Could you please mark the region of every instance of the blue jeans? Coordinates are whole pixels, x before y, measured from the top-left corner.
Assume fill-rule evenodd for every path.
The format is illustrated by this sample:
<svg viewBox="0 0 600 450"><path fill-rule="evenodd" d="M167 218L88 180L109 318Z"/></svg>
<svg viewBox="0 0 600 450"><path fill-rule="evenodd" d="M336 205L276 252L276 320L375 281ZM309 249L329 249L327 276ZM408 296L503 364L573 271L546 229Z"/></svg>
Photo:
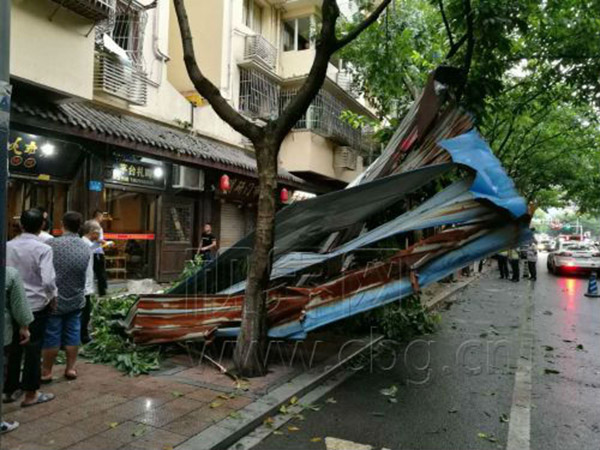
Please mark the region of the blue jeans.
<svg viewBox="0 0 600 450"><path fill-rule="evenodd" d="M48 316L44 341L43 349L58 348L62 346L79 346L81 342L80 340L81 320L81 310L77 310L69 313L57 315L52 314Z"/></svg>

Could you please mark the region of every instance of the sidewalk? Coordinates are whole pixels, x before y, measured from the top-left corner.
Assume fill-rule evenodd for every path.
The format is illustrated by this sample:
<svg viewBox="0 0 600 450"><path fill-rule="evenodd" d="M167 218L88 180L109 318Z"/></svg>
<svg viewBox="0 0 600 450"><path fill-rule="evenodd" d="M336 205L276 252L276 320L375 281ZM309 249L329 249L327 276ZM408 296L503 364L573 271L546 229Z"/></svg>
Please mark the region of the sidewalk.
<svg viewBox="0 0 600 450"><path fill-rule="evenodd" d="M56 394L56 400L27 409L20 408L19 403L3 405L4 418L21 422L21 428L1 437L0 448L9 450L102 449L148 449L167 450L173 448L226 418L236 418L240 415L237 411L259 400L299 375L312 374L317 377L326 370L332 359L342 358L349 352L343 348L345 340L342 336L322 333L303 343L278 343L272 348L268 374L264 377L237 382L205 360L201 363L188 355L180 354L163 362L164 369L149 376L126 377L112 367L80 361L78 367L79 375L77 381L68 381L62 377L64 366L56 366L54 374L57 381L41 389ZM225 359L221 363L230 368L232 361Z"/></svg>
<svg viewBox="0 0 600 450"><path fill-rule="evenodd" d="M20 429L3 436L0 441L0 449L22 450L151 449L168 450L185 443L196 445L199 433L203 436L212 435L210 427L217 432L226 426L229 431L238 423L236 432L247 431L252 423L263 420L258 416L249 418L247 412L261 410L263 414L279 407L275 400L284 402L296 394L305 393L308 386L319 381L333 366L369 345L368 340L353 342L346 336L327 331L313 334L306 342L275 342L270 351L269 373L264 377L237 382L206 360L199 361L197 356L183 353L163 361L161 370L150 375L133 378L125 376L112 367L80 361L78 366L79 376L76 381L68 381L61 376L65 368L57 365L53 376L58 380L42 389L56 394L56 399L48 403L25 409L20 408L19 403L3 405L4 418L21 422ZM472 277L456 283L440 283L424 291L423 300L427 308L433 308L477 278ZM228 358L216 358L226 367L233 366Z"/></svg>

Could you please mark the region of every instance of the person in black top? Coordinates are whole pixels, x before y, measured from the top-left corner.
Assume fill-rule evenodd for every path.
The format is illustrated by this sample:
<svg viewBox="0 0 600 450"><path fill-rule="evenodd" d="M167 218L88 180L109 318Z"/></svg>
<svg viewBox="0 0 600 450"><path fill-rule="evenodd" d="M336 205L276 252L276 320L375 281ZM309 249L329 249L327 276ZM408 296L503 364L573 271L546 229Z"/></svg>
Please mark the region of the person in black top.
<svg viewBox="0 0 600 450"><path fill-rule="evenodd" d="M210 223L206 223L204 226L203 232L201 236L201 242L197 254L202 255L204 261L211 261L213 257L212 254L213 250L215 250L217 246L217 241L216 237L212 233L212 227Z"/></svg>

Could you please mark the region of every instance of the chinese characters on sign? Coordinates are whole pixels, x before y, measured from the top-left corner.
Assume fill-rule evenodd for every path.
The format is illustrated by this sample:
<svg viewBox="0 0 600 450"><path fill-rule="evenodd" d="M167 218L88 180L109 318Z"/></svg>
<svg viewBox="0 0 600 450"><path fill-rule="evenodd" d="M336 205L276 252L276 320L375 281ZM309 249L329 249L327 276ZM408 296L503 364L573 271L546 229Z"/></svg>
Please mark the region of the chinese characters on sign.
<svg viewBox="0 0 600 450"><path fill-rule="evenodd" d="M41 180L49 180L53 178L68 180L72 178L79 167L83 154L79 144L39 135L27 133L11 129L7 148L9 163L9 171L13 174L22 174L34 176Z"/></svg>
<svg viewBox="0 0 600 450"><path fill-rule="evenodd" d="M229 191L226 195L229 197L234 197L239 199L243 199L252 200L258 196L258 184L254 181L231 177L230 180L230 184L231 186Z"/></svg>
<svg viewBox="0 0 600 450"><path fill-rule="evenodd" d="M11 136L14 138L9 141L8 145L9 157L9 162L11 167L17 167L22 166L27 169L33 169L37 164L36 154L38 147L35 139L29 139L25 140L23 136Z"/></svg>
<svg viewBox="0 0 600 450"><path fill-rule="evenodd" d="M121 184L126 184L157 188L164 188L165 184L164 170L161 165L154 165L141 161L119 160L114 162L111 166L107 167L106 179Z"/></svg>

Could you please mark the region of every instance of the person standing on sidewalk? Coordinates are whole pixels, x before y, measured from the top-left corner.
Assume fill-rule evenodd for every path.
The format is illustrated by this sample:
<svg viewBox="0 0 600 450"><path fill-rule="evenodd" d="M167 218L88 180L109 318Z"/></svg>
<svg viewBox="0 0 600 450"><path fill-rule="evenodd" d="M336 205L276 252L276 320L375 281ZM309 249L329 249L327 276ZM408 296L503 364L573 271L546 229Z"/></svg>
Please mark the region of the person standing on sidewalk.
<svg viewBox="0 0 600 450"><path fill-rule="evenodd" d="M502 250L504 251L498 252L497 257L498 265L500 273L500 279L509 279L508 260L508 253L506 250Z"/></svg>
<svg viewBox="0 0 600 450"><path fill-rule="evenodd" d="M30 334L28 326L33 322L34 317L28 304L25 291L22 280L17 270L11 267L6 267L5 285L6 289L6 299L4 317L5 322L4 335L4 350L7 354L13 340L22 346L29 342ZM14 430L19 427L19 422L2 420L0 423L0 435ZM13 321L18 327L13 330Z"/></svg>
<svg viewBox="0 0 600 450"><path fill-rule="evenodd" d="M520 275L519 270L520 266L519 261L520 258L518 248L514 248L508 249L508 258L510 263L512 274L511 281L516 282L520 281Z"/></svg>
<svg viewBox="0 0 600 450"><path fill-rule="evenodd" d="M89 220L84 223L82 231L82 239L92 251L90 255L90 259L86 273L85 298L85 305L82 311L81 322L81 340L82 344L90 343L91 339L89 332L89 325L92 307L91 302L91 296L95 293L94 284L94 271L93 273L94 257L93 251L102 231L102 229L95 220Z"/></svg>
<svg viewBox="0 0 600 450"><path fill-rule="evenodd" d="M104 235L102 227L102 222L104 218L104 213L100 210L95 210L93 216L92 220L96 222L100 228L100 235L93 249L94 261L93 268L97 281L97 292L100 297L106 295L107 287L106 264L104 251L102 246L105 242L104 239Z"/></svg>
<svg viewBox="0 0 600 450"><path fill-rule="evenodd" d="M51 310L55 307L57 292L52 250L50 246L40 241L38 237L43 225L43 215L38 209L30 209L22 212L20 220L23 233L7 243L7 266L15 268L22 277L28 303L34 316L33 322L29 325L30 337L29 342L23 346L19 344L18 340L13 340L10 347L4 389L4 402L10 403L16 401L21 395L21 388L25 393L25 397L20 406L27 407L47 402L54 399L54 394L39 392L41 377L41 354L48 316ZM21 375L21 364L24 355L23 371Z"/></svg>
<svg viewBox="0 0 600 450"><path fill-rule="evenodd" d="M69 211L63 216L62 223L63 235L49 243L53 251L53 261L56 274L56 285L58 289L57 309L49 316L44 340L42 382L52 382L52 371L55 359L60 348L64 346L66 354L65 378L72 380L77 379L77 372L75 366L81 335L81 312L85 305L85 296L86 276L91 254L91 249L81 238L78 233L82 224L82 216L79 212Z"/></svg>
<svg viewBox="0 0 600 450"><path fill-rule="evenodd" d="M536 282L537 276L537 267L538 253L537 244L534 240L529 246L527 250L527 263L529 274L529 279Z"/></svg>

